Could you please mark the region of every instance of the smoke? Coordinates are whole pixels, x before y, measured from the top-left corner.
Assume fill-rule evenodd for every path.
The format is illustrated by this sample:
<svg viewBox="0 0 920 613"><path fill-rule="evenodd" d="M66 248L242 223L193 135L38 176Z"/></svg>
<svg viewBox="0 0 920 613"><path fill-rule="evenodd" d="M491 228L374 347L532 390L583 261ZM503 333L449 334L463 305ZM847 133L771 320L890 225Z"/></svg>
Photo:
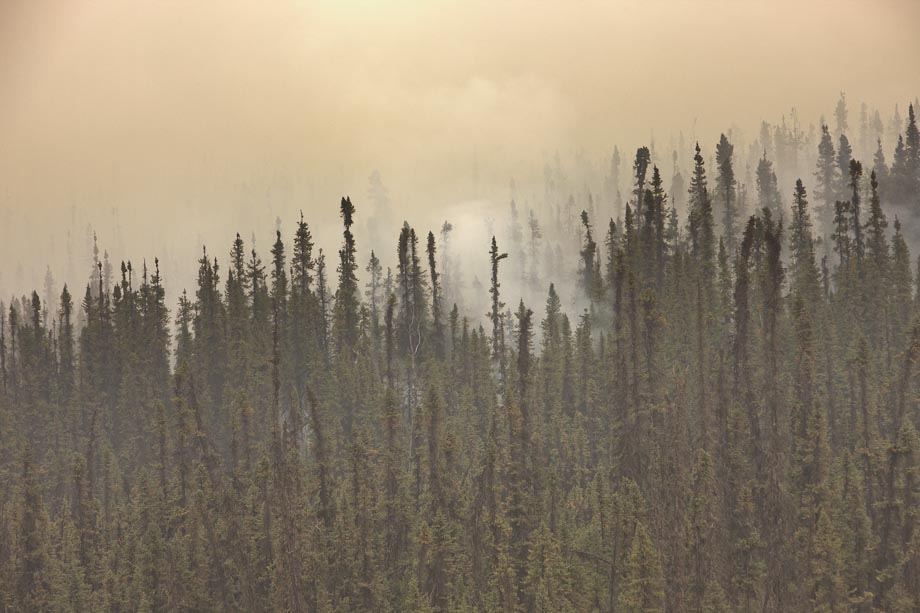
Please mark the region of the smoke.
<svg viewBox="0 0 920 613"><path fill-rule="evenodd" d="M720 132L736 126L732 136L754 144L762 118L777 124L793 104L812 125L832 109L840 90L848 91L852 119L861 100L887 118L900 100L902 116L920 78L920 64L904 60L920 51L913 27L920 19L920 6L908 0L871 3L776 2L586 1L576 9L564 2L330 2L236 0L228 3L99 0L91 3L12 0L0 4L0 241L0 296L41 287L49 264L58 288L66 281L77 294L88 276L93 231L114 262L160 259L171 297L194 282L194 262L204 246L223 261L237 230L267 258L277 218L288 241L301 210L331 262L341 241L337 204L347 193L357 205L361 258L373 248L392 265L398 228L405 219L423 235L450 220L456 227L453 250L468 286L477 278L487 286L488 218L504 250L512 178L522 216L533 207L545 226L554 224L554 209L575 193L580 211L590 191L598 198L614 144L623 152L623 187L635 147L651 143L667 179L671 175L670 152L678 147L684 172L693 141L699 137L709 156ZM507 264L506 303L528 295L512 255ZM388 191L386 211L368 195L368 178L376 169ZM566 175L548 200L545 170L559 156ZM613 205L599 202L595 226L602 229Z"/></svg>

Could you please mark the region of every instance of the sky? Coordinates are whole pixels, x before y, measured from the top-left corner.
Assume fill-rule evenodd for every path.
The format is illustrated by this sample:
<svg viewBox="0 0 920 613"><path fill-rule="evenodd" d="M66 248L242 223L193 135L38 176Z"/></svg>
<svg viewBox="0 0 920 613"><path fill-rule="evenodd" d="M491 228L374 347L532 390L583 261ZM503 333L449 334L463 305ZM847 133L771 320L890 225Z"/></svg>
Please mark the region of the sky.
<svg viewBox="0 0 920 613"><path fill-rule="evenodd" d="M321 230L333 227L340 195L351 194L361 217L370 172L380 170L397 216L431 223L468 202L477 213L506 196L510 177L523 184L540 176L543 164L557 152L603 160L617 143L625 152L651 139L669 143L680 132L715 143L719 132L735 127L754 132L762 119L776 121L793 106L809 121L831 114L839 93L890 112L896 102L904 108L920 88L920 4L914 0L714 0L434 1L320 0L1 0L0 5L0 219L0 288L31 282L45 270L44 257L62 269L66 226L82 257L86 236L73 236L73 225L91 224L118 257L149 257L210 241L222 255L235 232L261 231L263 251L277 216L290 229L299 210ZM122 245L114 244L113 224L122 227Z"/></svg>

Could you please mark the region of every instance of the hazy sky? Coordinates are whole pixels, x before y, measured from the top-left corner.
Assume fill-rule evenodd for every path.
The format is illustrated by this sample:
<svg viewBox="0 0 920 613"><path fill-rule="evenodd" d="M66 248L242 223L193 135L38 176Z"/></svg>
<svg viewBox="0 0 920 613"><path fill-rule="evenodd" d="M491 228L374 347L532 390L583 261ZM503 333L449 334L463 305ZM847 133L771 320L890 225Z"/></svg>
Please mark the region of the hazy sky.
<svg viewBox="0 0 920 613"><path fill-rule="evenodd" d="M777 120L794 105L808 121L831 112L839 92L889 111L895 101L907 102L920 89L920 4L914 0L802 0L490 1L428 2L253 0L1 0L0 5L0 207L40 211L47 219L73 205L107 214L114 205L124 211L123 224L146 219L140 210L154 205L167 233L182 224L192 234L207 232L208 219L238 196L242 182L252 189L242 200L259 201L277 173L292 175L306 215L334 221L337 194L353 193L360 212L370 170L380 169L401 214L452 205L474 171L505 185L509 176L537 167L553 152L580 149L599 159L619 143L626 151L654 135L664 143L680 129L711 137L735 125L754 130L761 119ZM42 230L4 227L0 239Z"/></svg>

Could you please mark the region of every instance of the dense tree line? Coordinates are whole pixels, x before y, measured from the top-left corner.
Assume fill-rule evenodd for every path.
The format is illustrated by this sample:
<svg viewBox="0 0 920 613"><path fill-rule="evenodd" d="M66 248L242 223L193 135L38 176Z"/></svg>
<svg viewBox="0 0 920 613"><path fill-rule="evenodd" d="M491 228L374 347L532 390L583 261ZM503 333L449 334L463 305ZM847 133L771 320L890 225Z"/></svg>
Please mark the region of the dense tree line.
<svg viewBox="0 0 920 613"><path fill-rule="evenodd" d="M823 129L814 177L804 177L785 195L765 154L757 170L758 203L750 216L733 165L733 145L722 135L712 178L698 144L686 194L668 194L646 147L635 155L633 192L622 217L599 227L586 209L570 229L578 239L578 291L587 308L569 315L552 283L541 306L513 300L501 283L513 263L527 284L539 284L536 243L544 236L531 210L525 232L514 206L509 253L493 237L489 245L488 313L460 313L451 259L440 257L437 236L403 225L391 268L374 252L360 264L353 202L341 200L342 239L333 269L301 215L291 242L278 231L267 263L237 235L225 259L201 252L197 286L170 313L157 260L139 270L123 263L118 279L99 261L78 303L65 285L57 306L43 305L38 292L4 307L0 349L0 611L229 611L916 611L920 606L920 291L899 219L889 229L884 202L920 202L920 139L912 106L891 167L857 161ZM442 249L449 243L450 224L440 231Z"/></svg>

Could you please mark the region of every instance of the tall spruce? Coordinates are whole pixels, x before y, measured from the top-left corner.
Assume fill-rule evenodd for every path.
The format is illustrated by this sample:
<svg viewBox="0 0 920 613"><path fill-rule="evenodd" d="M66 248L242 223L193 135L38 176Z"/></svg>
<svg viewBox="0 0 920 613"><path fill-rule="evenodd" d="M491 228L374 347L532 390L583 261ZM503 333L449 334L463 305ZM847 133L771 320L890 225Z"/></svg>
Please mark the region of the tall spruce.
<svg viewBox="0 0 920 613"><path fill-rule="evenodd" d="M737 183L734 170L733 161L734 147L725 135L721 133L719 142L716 147L716 163L718 172L716 178L716 190L722 210L722 224L723 234L728 252L733 254L735 252L736 228L738 213L735 192Z"/></svg>

